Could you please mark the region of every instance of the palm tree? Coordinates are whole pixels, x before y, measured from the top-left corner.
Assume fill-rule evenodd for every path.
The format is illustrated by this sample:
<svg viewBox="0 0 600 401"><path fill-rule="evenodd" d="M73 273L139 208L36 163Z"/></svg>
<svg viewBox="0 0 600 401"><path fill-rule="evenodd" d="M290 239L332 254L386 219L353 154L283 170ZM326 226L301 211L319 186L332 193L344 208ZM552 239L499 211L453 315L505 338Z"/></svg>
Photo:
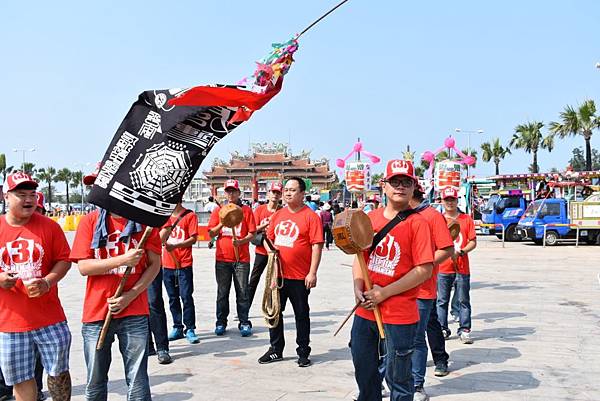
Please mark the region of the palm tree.
<svg viewBox="0 0 600 401"><path fill-rule="evenodd" d="M515 126L515 132L511 140L509 146L516 149L522 149L533 155L533 161L531 167L531 173L539 173L539 166L537 160L537 153L540 148L545 149L551 152L554 146L553 136L551 135L544 138L542 134L541 130L544 125L543 122L537 121L533 121Z"/></svg>
<svg viewBox="0 0 600 401"><path fill-rule="evenodd" d="M6 182L6 177L12 172L13 168L13 166L7 166L6 163L6 157L4 153L3 153L1 154L0 155L0 173L2 176L3 181L1 182ZM2 213L3 215L6 211L6 204L3 196L2 198Z"/></svg>
<svg viewBox="0 0 600 401"><path fill-rule="evenodd" d="M37 170L36 178L40 181L46 182L48 186L47 193L48 197L49 209L52 209L52 182L55 181L56 173L56 169L52 167L45 168L41 168Z"/></svg>
<svg viewBox="0 0 600 401"><path fill-rule="evenodd" d="M70 184L72 189L80 189L81 197L81 202L83 205L83 172L81 171L73 171L71 177L71 182Z"/></svg>
<svg viewBox="0 0 600 401"><path fill-rule="evenodd" d="M550 132L562 138L569 136L581 135L585 138L586 152L586 171L592 171L592 160L591 139L594 129L600 128L600 116L596 115L596 107L594 101L587 99L576 110L568 104L560 114L560 122L550 122Z"/></svg>
<svg viewBox="0 0 600 401"><path fill-rule="evenodd" d="M33 175L36 171L35 166L35 164L30 162L24 162L21 167L22 167L22 171L29 175Z"/></svg>
<svg viewBox="0 0 600 401"><path fill-rule="evenodd" d="M486 142L480 145L483 152L482 157L483 161L486 162L493 160L495 167L495 174L499 176L499 165L501 160L505 158L509 154L511 154L510 148L502 146L499 138L495 138L492 142Z"/></svg>
<svg viewBox="0 0 600 401"><path fill-rule="evenodd" d="M58 171L53 180L55 182L64 182L66 187L66 194L67 214L70 210L69 191L69 185L71 181L72 177L72 172L67 168L63 168L59 170Z"/></svg>

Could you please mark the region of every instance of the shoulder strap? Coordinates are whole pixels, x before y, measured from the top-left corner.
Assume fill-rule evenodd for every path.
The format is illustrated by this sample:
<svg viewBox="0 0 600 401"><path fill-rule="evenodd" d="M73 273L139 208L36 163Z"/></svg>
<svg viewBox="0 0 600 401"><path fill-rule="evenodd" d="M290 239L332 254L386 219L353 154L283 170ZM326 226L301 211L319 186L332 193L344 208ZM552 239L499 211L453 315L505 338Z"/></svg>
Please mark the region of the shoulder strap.
<svg viewBox="0 0 600 401"><path fill-rule="evenodd" d="M391 230L401 222L407 219L411 215L419 211L414 209L410 209L405 211L400 212L391 220L374 236L372 245L370 249L369 254L371 254L375 249L381 241Z"/></svg>
<svg viewBox="0 0 600 401"><path fill-rule="evenodd" d="M179 215L176 220L171 226L171 229L174 229L186 215L192 212L190 209L187 209Z"/></svg>

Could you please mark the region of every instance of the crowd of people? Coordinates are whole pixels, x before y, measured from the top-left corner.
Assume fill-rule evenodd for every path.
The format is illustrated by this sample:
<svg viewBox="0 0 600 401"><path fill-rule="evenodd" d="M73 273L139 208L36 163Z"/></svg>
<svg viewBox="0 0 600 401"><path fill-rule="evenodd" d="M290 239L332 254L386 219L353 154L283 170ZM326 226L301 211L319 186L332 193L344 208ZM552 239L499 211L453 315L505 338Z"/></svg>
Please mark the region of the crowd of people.
<svg viewBox="0 0 600 401"><path fill-rule="evenodd" d="M112 345L116 337L125 367L128 400L151 400L147 368L149 355L156 355L160 364L173 363L168 342L182 339L197 345L194 297L192 245L197 241L197 215L179 203L164 227L150 229L100 208L82 217L71 248L58 224L43 215L44 210L37 207L37 183L24 173L13 173L3 185L9 212L0 218L0 345L1 399L14 393L17 400L32 401L42 398L41 367L47 372L47 388L54 401L71 399L69 360L71 335L56 287L74 262L87 281L83 307L82 336L87 374L85 400L106 400ZM436 376L448 375L448 357L444 344L451 334L448 325L448 308L459 320L458 338L465 344L472 343L469 292L469 253L477 246L473 220L457 208L457 190L448 186L441 193L443 214L429 206L409 160L390 160L381 184L386 203L373 198L363 207L376 233L371 249L363 251L369 277L363 276L358 257L353 264L353 286L358 307L352 324L350 346L360 401L381 400L388 392L392 400L427 400L424 385L428 347L433 355ZM289 299L296 323L297 366L305 368L311 365L310 328L310 292L316 285L323 248L332 247L334 217L343 211L338 202L317 203L306 197L306 183L301 177L291 177L283 184L275 182L269 185L266 204L248 206L241 201L238 180L230 179L224 184L225 201L222 206L212 200L205 208L210 208L209 233L215 240L215 274L217 289L214 332L218 337L227 334L230 321L229 294L234 285L238 335L249 338L254 330L248 314L265 271L276 254L281 275L275 316L269 329L269 347L258 360L259 365L282 361L285 345L283 314ZM241 208L241 222L232 228L224 223L222 212L227 203ZM128 267L132 268L120 295L114 293ZM172 327L168 328L162 288L167 294ZM250 242L255 245L252 269Z"/></svg>

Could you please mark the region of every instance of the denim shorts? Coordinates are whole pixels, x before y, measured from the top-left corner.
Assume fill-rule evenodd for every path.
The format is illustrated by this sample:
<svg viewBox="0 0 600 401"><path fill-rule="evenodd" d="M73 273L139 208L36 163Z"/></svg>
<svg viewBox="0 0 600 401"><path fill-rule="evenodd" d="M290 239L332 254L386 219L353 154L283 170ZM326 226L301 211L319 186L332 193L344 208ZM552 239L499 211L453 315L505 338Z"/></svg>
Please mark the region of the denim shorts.
<svg viewBox="0 0 600 401"><path fill-rule="evenodd" d="M0 333L0 369L7 385L14 385L34 378L34 372L36 357L36 352L40 354L42 363L49 376L57 376L64 372L69 370L69 354L71 342L71 334L66 321L26 332L7 333Z"/></svg>

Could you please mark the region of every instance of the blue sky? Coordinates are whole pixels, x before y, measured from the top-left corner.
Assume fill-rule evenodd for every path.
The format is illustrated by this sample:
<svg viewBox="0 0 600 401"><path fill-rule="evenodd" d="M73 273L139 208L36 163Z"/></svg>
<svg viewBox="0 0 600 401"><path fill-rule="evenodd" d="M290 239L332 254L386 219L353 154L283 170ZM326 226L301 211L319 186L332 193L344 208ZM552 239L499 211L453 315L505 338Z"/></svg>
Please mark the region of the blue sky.
<svg viewBox="0 0 600 401"><path fill-rule="evenodd" d="M419 2L351 0L301 38L300 47L281 94L215 147L201 168L208 169L213 156L227 158L230 151L246 151L250 142L290 142L294 151L312 150L313 157L334 159L345 156L358 136L363 140L366 149L386 159L400 157L407 144L420 155L423 151L437 149L456 126L466 130L484 129L485 134L471 136L472 147L498 136L507 144L516 125L530 120L553 121L566 104L575 105L588 97L600 102L600 70L593 67L600 59L597 28L600 17L600 1L502 1ZM37 151L25 156L37 165L76 168L76 163L94 163L101 159L112 136L137 95L143 90L191 86L212 83L234 83L254 70L254 62L269 52L271 42L286 40L333 5L335 1L204 1L2 2L0 6L0 77L4 93L0 98L2 129L0 153L6 153L10 164L19 164L22 156L11 149L35 147ZM551 155L542 150L539 157L542 170L565 167L574 146L584 146L582 137L561 141ZM531 157L518 150L501 164L501 172L526 172ZM480 162L474 173L481 176L493 174L493 164ZM457 134L458 145L466 147L467 135ZM600 149L600 133L596 133L591 144Z"/></svg>

